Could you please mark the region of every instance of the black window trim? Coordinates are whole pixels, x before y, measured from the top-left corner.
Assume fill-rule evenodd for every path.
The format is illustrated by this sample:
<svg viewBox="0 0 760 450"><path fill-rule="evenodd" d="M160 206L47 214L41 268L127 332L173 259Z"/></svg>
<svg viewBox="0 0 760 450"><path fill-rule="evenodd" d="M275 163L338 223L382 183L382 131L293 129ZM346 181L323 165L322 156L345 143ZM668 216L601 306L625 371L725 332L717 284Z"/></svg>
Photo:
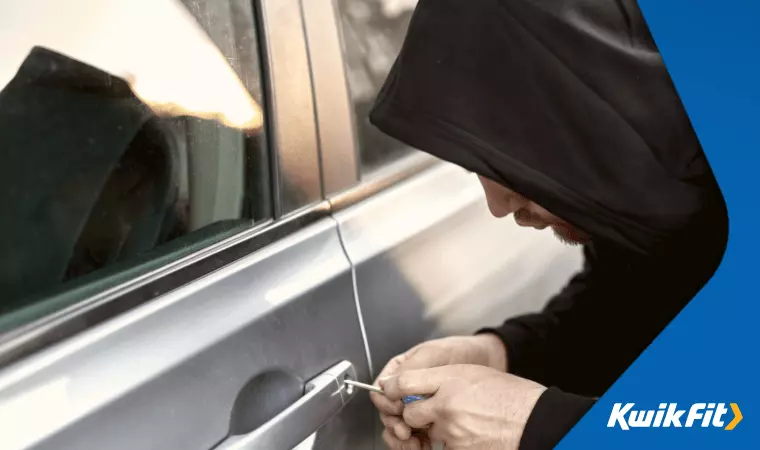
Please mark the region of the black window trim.
<svg viewBox="0 0 760 450"><path fill-rule="evenodd" d="M12 330L0 336L0 368L4 367L117 316L149 302L160 296L199 279L294 233L329 216L330 203L323 201L276 221L271 220L237 234L155 270L93 296L38 320Z"/></svg>

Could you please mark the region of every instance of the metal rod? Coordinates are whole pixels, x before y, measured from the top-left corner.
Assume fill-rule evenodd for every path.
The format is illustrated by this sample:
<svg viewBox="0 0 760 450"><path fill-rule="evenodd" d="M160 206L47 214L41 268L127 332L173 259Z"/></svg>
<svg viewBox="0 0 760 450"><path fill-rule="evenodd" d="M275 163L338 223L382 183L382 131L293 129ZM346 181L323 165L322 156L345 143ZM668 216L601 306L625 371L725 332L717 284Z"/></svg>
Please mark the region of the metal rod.
<svg viewBox="0 0 760 450"><path fill-rule="evenodd" d="M344 380L345 384L358 388L365 390L374 392L384 394L384 391L380 387L346 379Z"/></svg>

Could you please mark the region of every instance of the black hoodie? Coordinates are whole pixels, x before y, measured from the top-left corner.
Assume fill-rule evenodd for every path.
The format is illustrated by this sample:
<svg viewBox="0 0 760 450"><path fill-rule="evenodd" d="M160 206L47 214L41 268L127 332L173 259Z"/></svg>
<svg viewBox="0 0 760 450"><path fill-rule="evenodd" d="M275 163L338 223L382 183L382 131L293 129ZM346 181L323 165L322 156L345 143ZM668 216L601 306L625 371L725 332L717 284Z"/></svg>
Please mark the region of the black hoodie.
<svg viewBox="0 0 760 450"><path fill-rule="evenodd" d="M498 333L507 346L509 371L550 387L536 405L520 441L523 449L540 449L553 447L666 326L711 277L722 259L728 235L727 215L722 195L635 0L420 0L403 46L369 118L380 130L408 144L503 184L592 235L592 242L584 247L585 267L540 313L509 319L501 327L482 331Z"/></svg>

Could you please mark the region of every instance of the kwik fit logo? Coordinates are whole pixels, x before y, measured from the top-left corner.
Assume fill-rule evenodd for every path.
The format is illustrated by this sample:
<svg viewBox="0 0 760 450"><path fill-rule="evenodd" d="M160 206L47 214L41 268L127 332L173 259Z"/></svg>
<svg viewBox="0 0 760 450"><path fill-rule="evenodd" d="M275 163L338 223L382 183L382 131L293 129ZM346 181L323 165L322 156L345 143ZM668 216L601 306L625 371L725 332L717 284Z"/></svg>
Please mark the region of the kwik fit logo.
<svg viewBox="0 0 760 450"><path fill-rule="evenodd" d="M733 430L743 418L737 403L730 403L728 409L725 403L695 403L684 409L679 408L678 403L660 403L657 410L634 410L635 403L614 403L607 425L607 427L612 428L619 427L626 432L632 428L677 428L682 427L686 428L699 427L706 428L710 427L728 430Z"/></svg>

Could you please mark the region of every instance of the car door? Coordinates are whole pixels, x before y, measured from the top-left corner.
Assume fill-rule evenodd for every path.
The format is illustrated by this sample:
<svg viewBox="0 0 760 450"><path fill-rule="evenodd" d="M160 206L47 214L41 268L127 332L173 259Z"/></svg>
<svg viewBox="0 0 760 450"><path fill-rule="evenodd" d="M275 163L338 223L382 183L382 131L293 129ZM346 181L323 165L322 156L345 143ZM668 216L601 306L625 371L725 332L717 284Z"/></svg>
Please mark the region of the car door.
<svg viewBox="0 0 760 450"><path fill-rule="evenodd" d="M308 55L300 6L298 0L208 0L54 1L34 0L0 6L0 36L10 44L0 75L0 125L3 217L0 226L0 449L359 449L372 447L372 411L368 399L344 388L343 378L371 379L350 263L341 244L339 231L323 193Z"/></svg>
<svg viewBox="0 0 760 450"><path fill-rule="evenodd" d="M497 220L490 215L477 176L408 147L377 131L367 119L376 95L402 45L416 0L338 0L334 2L303 1L312 65L326 192L338 224L341 238L354 271L356 291L367 338L371 372L375 377L391 358L421 342L438 337L472 333L482 327L497 325L510 316L537 310L582 266L581 250L563 245L549 233L518 228L511 220ZM359 178L349 180L339 169L347 160L359 167Z"/></svg>

